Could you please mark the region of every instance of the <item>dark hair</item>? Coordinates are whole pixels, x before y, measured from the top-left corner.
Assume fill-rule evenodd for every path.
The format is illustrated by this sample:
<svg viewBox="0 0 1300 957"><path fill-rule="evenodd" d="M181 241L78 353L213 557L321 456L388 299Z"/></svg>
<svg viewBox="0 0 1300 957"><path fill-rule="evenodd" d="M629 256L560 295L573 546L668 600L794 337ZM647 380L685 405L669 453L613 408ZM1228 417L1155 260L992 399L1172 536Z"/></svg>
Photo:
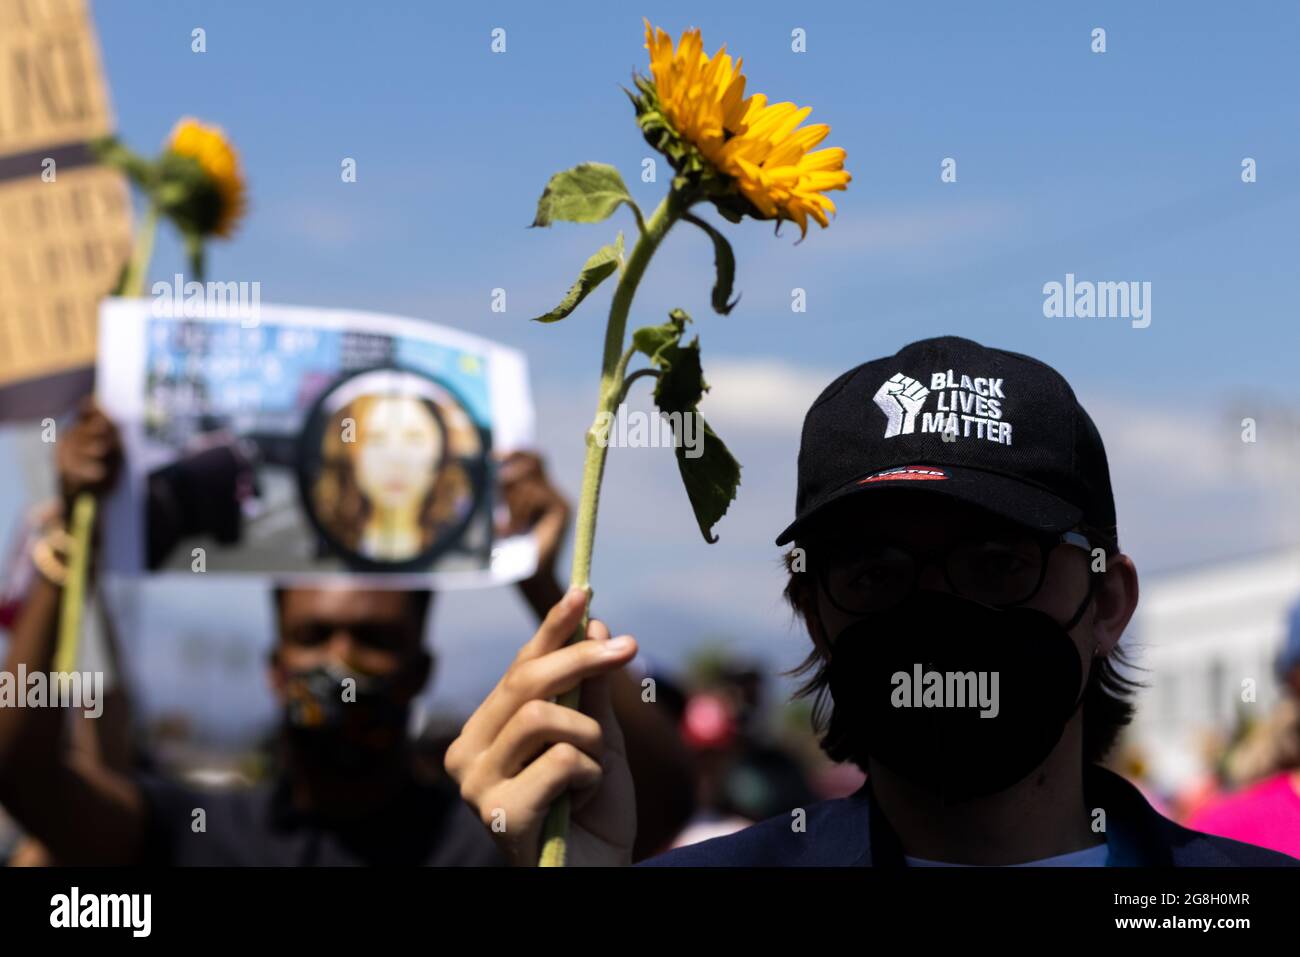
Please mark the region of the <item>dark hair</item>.
<svg viewBox="0 0 1300 957"><path fill-rule="evenodd" d="M1123 674L1120 669L1133 667L1121 648L1117 647L1091 669L1083 696L1083 758L1086 763L1101 762L1114 746L1123 728L1129 724L1136 710L1131 698L1143 684ZM796 551L800 543L783 558L790 579L783 593L798 618L802 619L813 641L813 648L800 664L784 674L796 678L807 677L795 692L794 698L813 697L813 729L822 736L822 747L833 760L840 761L849 758L841 743L830 739L829 732L833 707L828 680L829 648L825 634L817 634L809 614L816 588L815 578L808 570L794 571ZM1107 559L1120 553L1115 529L1102 529L1083 526L1078 529L1095 546L1104 548Z"/></svg>

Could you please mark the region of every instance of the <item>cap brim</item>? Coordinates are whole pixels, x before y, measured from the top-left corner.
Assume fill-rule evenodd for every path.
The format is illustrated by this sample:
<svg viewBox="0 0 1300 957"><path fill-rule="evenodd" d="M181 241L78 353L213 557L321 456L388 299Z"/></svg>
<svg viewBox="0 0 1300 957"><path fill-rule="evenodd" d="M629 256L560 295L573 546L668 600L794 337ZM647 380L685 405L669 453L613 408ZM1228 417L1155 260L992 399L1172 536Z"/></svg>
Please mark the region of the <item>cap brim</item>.
<svg viewBox="0 0 1300 957"><path fill-rule="evenodd" d="M972 505L992 514L1031 529L1050 532L1064 532L1078 525L1083 516L1083 510L1052 493L1022 480L993 472L971 468L919 465L884 470L854 479L811 504L775 541L778 546L790 543L832 505L851 497L902 489L943 497Z"/></svg>

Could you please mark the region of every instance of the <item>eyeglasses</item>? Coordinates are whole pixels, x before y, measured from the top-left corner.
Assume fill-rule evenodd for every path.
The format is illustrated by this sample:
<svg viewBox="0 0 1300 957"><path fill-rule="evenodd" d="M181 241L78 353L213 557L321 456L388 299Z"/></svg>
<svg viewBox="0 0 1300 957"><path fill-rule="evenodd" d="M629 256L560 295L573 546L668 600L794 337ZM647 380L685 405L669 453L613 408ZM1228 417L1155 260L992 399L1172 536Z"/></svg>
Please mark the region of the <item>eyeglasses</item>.
<svg viewBox="0 0 1300 957"><path fill-rule="evenodd" d="M922 570L931 563L938 564L951 590L959 596L993 607L1012 607L1031 600L1042 587L1050 554L1057 545L1066 544L1090 551L1090 540L1075 531L1056 535L1017 534L974 537L953 542L943 550L921 554L887 541L842 540L817 549L809 548L809 558L831 603L839 610L855 616L877 614L896 606L915 590Z"/></svg>

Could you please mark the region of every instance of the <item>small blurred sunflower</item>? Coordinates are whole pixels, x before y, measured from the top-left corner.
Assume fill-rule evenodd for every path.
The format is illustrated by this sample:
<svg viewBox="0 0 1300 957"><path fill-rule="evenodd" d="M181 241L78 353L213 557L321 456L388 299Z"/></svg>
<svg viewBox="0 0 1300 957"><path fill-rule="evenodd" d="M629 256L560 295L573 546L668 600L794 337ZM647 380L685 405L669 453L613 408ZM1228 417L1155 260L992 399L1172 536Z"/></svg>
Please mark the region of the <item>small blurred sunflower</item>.
<svg viewBox="0 0 1300 957"><path fill-rule="evenodd" d="M91 149L103 165L122 171L147 199L147 214L137 232L135 247L116 288L117 295L140 295L150 262L158 220L169 220L182 236L195 280L204 279L204 244L209 237L229 238L234 234L247 208L247 186L237 153L221 129L186 116L176 124L156 159L145 158L111 135L92 141Z"/></svg>
<svg viewBox="0 0 1300 957"><path fill-rule="evenodd" d="M188 117L177 123L166 143L162 163L163 205L184 231L229 238L234 232L245 210L246 202L246 186L237 153L221 129Z"/></svg>
<svg viewBox="0 0 1300 957"><path fill-rule="evenodd" d="M825 227L836 208L826 192L845 189L851 178L843 168L847 152L841 148L814 149L831 131L825 123L799 128L812 109L787 102L770 104L762 93L745 97L745 79L740 58L734 64L724 45L712 58L704 53L700 30L686 30L675 50L670 35L646 22L646 46L650 55L651 78L635 77L640 96L632 97L646 141L670 159L684 186L713 201L723 215L734 222L746 214L758 219L793 220L806 235L808 217Z"/></svg>

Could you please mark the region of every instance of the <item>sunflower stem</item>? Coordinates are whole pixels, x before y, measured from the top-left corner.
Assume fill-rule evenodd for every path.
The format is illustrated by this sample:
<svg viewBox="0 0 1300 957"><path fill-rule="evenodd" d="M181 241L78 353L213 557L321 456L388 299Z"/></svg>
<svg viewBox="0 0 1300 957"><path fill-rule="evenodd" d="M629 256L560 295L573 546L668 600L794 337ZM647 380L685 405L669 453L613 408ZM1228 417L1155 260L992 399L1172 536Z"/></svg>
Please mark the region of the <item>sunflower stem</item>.
<svg viewBox="0 0 1300 957"><path fill-rule="evenodd" d="M159 208L152 200L148 204L143 222L137 235L130 260L120 286L121 296L132 298L143 295L153 251L159 220Z"/></svg>
<svg viewBox="0 0 1300 957"><path fill-rule="evenodd" d="M88 561L97 508L96 498L83 491L75 498L72 514L66 517L73 542L69 552L68 571L60 601L61 606L55 656L55 670L61 674L73 671L78 659L82 617L85 597ZM150 200L126 268L122 276L118 291L123 297L138 297L142 295L152 257L159 219L158 206Z"/></svg>
<svg viewBox="0 0 1300 957"><path fill-rule="evenodd" d="M582 485L578 508L570 588L583 588L587 594L587 607L569 643L585 639L587 632L591 594L590 575L597 514L607 449L603 431L624 397L624 378L631 351L624 352L627 320L636 289L654 253L671 227L687 211L688 203L675 189L667 195L646 221L616 287L607 322L599 395L594 420L585 437L586 451ZM542 843L539 866L565 866L569 821L569 802L567 794L557 799L548 810L541 837ZM581 685L558 697L559 704L577 709L580 699Z"/></svg>

